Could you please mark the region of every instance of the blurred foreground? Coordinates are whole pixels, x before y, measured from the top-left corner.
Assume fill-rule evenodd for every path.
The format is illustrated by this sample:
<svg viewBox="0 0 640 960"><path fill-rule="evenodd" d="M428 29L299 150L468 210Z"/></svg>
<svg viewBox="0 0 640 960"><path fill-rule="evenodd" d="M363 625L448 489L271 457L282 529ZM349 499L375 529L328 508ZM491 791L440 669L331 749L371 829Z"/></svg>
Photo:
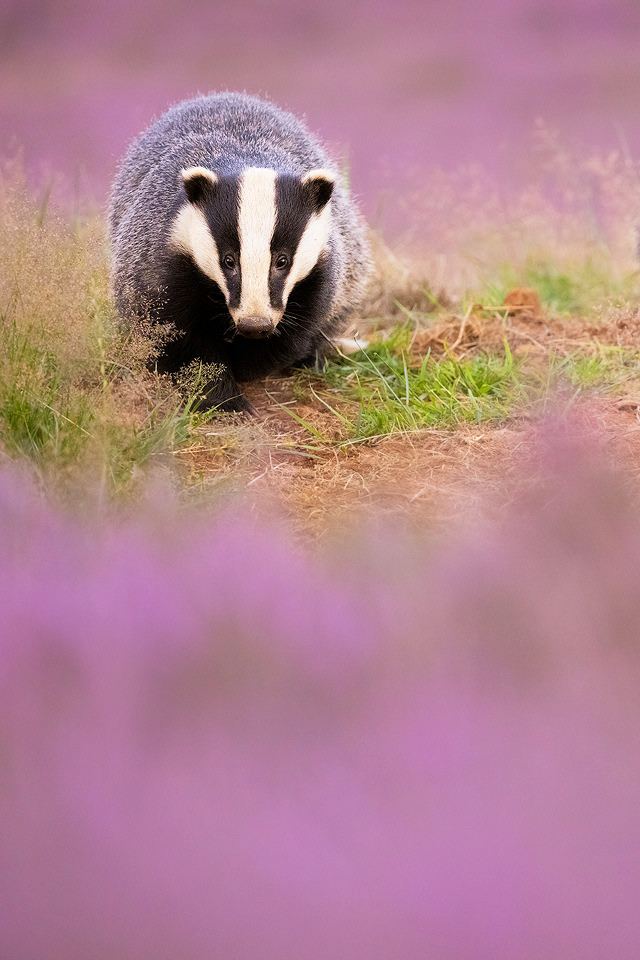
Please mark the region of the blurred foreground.
<svg viewBox="0 0 640 960"><path fill-rule="evenodd" d="M135 518L86 522L50 509L16 473L0 476L0 771L0 953L21 960L174 960L322 958L429 960L635 960L640 954L640 696L640 516L602 463L599 442L556 425L536 440L541 476L498 525L426 547L419 536L368 528L337 553L294 550L283 531L229 514L202 519L153 496Z"/></svg>

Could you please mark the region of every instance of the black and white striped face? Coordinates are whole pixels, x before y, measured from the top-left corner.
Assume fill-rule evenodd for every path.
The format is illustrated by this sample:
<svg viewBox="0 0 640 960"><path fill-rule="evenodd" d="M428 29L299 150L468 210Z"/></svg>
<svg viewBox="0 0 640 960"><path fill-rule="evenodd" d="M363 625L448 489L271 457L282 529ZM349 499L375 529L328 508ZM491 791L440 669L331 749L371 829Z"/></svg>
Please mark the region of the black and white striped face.
<svg viewBox="0 0 640 960"><path fill-rule="evenodd" d="M248 337L264 337L272 334L283 315L292 289L312 271L328 244L334 176L329 170L314 170L301 177L277 174L274 169L246 168L240 176L221 177L202 167L191 167L181 171L187 200L176 217L170 234L170 245L191 257L202 272L216 282L222 292L238 332Z"/></svg>

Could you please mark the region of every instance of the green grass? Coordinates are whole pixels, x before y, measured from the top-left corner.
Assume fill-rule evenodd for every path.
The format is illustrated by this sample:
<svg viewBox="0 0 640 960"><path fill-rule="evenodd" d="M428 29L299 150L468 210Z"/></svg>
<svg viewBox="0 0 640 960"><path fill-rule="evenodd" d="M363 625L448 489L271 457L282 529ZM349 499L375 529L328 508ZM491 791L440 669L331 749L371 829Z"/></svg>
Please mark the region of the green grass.
<svg viewBox="0 0 640 960"><path fill-rule="evenodd" d="M123 330L117 324L109 295L108 260L103 224L99 218L71 224L52 213L46 200L36 203L19 177L5 181L0 170L0 321L0 452L13 459L28 459L42 476L54 481L74 473L99 475L102 486L115 495L129 489L150 463L188 445L195 430L212 416L197 411L197 381L181 390L146 371L146 359L155 344L145 332Z"/></svg>
<svg viewBox="0 0 640 960"><path fill-rule="evenodd" d="M3 355L2 374L0 378L0 422L3 445L10 454L27 456L41 464L46 460L54 460L64 466L78 456L90 433L94 415L91 404L83 393L72 388L72 384L66 381L54 352L39 344L43 338L36 336L33 330L19 328L5 317L0 317L0 349Z"/></svg>
<svg viewBox="0 0 640 960"><path fill-rule="evenodd" d="M508 349L503 357L480 356L460 361L450 358L437 360L429 354L418 364L410 364L407 353L395 344L379 343L350 358L329 364L325 372L327 390L338 396L356 400L357 409L352 417L341 416L349 422L350 431L356 439L433 426L452 426L460 422L498 419L507 415L518 398L523 399L522 386L516 364Z"/></svg>
<svg viewBox="0 0 640 960"><path fill-rule="evenodd" d="M158 455L172 451L186 444L195 429L212 415L198 413L196 399L172 394L153 396L153 380L149 382L147 398L140 403L138 416L125 412L127 380L142 382L145 374L133 361L129 367L109 359L104 350L122 353L124 336L103 331L96 339L93 360L85 356L81 369L74 371L55 348L46 346L44 331L36 326L25 328L0 315L0 346L3 356L0 384L0 443L11 457L26 457L43 473L83 464L98 467L114 494L126 488L136 473Z"/></svg>
<svg viewBox="0 0 640 960"><path fill-rule="evenodd" d="M0 447L12 458L27 458L41 474L47 476L75 469L98 472L113 495L128 489L135 476L155 458L187 445L196 428L212 417L212 413L198 413L196 395L198 383L194 383L194 393L186 395L146 373L137 348L131 347L129 334L117 328L108 303L94 295L86 300L83 339L70 343L63 324L51 326L38 310L28 309L18 294L0 314Z"/></svg>
<svg viewBox="0 0 640 960"><path fill-rule="evenodd" d="M563 385L570 387L573 397L594 390L611 392L640 379L640 354L611 347L601 347L597 356L588 356L577 350L566 356L550 353L533 361L527 357L514 357L506 340L502 352L455 359L452 355L436 358L429 354L416 362L409 349L414 325L405 324L395 329L388 339L371 344L366 351L327 361L322 370L299 375L297 394L302 397L307 390L336 417L337 444L432 427L451 428L466 422L485 423L505 420L523 411L546 405ZM289 411L318 440L329 442L318 430L293 412Z"/></svg>
<svg viewBox="0 0 640 960"><path fill-rule="evenodd" d="M640 353L610 346L600 346L597 355L587 356L577 351L564 358L550 357L550 365L554 370L556 378L564 380L584 392L591 390L607 393L622 390L631 385L640 382Z"/></svg>

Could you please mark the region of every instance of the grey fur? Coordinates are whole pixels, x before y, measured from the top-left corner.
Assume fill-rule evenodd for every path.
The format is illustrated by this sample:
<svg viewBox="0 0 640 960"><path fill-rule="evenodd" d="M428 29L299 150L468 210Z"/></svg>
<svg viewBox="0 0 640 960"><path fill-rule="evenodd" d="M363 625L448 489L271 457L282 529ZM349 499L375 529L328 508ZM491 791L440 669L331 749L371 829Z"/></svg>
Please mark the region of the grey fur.
<svg viewBox="0 0 640 960"><path fill-rule="evenodd" d="M249 166L270 167L282 173L301 175L315 168L328 168L337 175L332 201L332 225L329 243L337 278L333 300L319 332L324 337L333 337L343 330L348 316L361 301L370 267L365 223L339 176L339 171L322 146L297 118L272 104L248 95L228 92L196 97L173 106L132 143L119 167L112 189L109 213L109 224L113 258L112 281L118 312L129 318L136 299L141 301L161 295L159 288L159 255L166 242L167 230L176 212L176 202L182 191L180 171L188 166L202 166L224 175L236 173Z"/></svg>

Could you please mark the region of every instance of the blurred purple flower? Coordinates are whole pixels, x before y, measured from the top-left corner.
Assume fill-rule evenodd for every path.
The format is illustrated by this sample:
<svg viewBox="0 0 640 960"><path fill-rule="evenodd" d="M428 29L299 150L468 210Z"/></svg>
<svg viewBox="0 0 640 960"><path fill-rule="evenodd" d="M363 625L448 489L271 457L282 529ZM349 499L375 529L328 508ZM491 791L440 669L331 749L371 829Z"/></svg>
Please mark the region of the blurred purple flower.
<svg viewBox="0 0 640 960"><path fill-rule="evenodd" d="M88 523L50 509L9 472L0 477L0 956L13 960L283 958L503 960L635 960L640 954L640 785L639 720L640 523L615 480L599 469L591 448L560 435L547 450L547 479L492 532L472 532L436 550L386 534L394 568L386 574L378 559L337 562L296 549L281 530L226 516L204 520L154 502L143 517Z"/></svg>

